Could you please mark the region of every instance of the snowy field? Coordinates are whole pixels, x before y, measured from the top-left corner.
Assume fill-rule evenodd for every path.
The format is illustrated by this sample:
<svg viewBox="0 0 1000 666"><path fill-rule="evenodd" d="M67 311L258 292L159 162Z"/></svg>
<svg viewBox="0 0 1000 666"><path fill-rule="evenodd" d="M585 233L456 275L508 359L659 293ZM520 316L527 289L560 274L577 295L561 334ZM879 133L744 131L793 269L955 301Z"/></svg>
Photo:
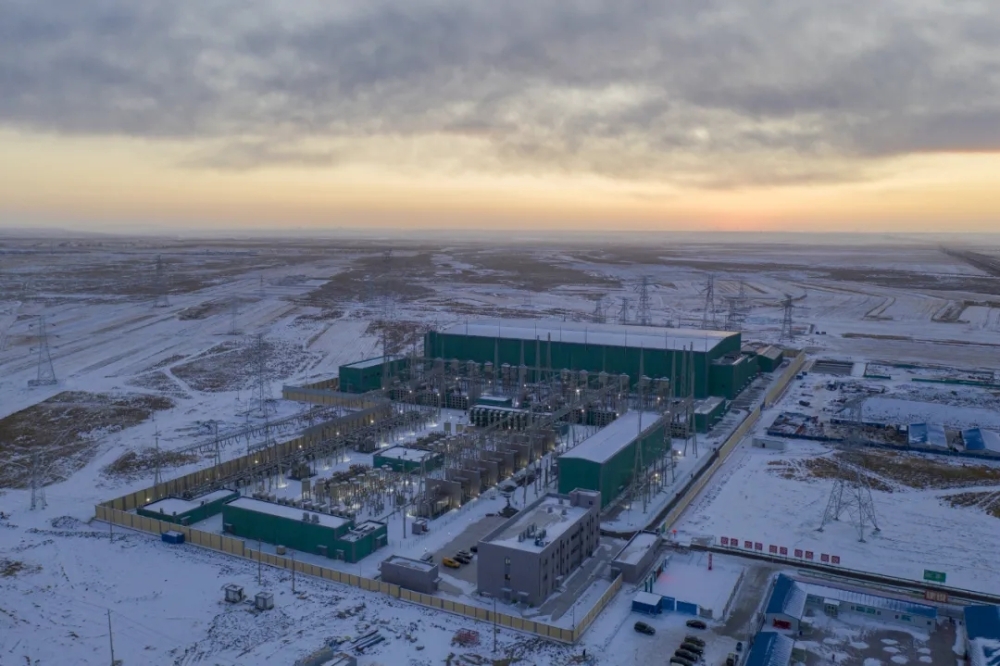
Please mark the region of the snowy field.
<svg viewBox="0 0 1000 666"><path fill-rule="evenodd" d="M945 500L950 496L979 491L998 492L997 482L976 486L919 490L894 484L890 492L872 490L880 534L866 533L866 542L860 544L855 526L848 520L828 525L818 533L833 483L829 478L784 478L785 464L806 462L830 456L830 449L822 445L792 440L787 452L775 452L745 447L738 449L687 513L677 530L680 537L708 536L736 538L781 547L811 551L840 557L840 564L847 568L921 581L925 569L946 572L948 586L1000 594L1000 565L994 556L1000 546L1000 522L975 507L954 507Z"/></svg>
<svg viewBox="0 0 1000 666"><path fill-rule="evenodd" d="M783 295L795 297L796 346L841 359L944 363L965 368L1000 368L995 280L934 248L869 249L780 245L539 246L515 248L454 243L397 243L387 261L387 244L353 240L185 241L103 238L63 241L0 238L0 510L11 517L0 522L0 663L107 664L107 612L110 608L117 658L130 662L173 665L290 663L328 639L386 626L387 640L361 664L440 664L450 652L487 655L493 648L489 627L407 606L373 595L313 581L297 581L306 598L293 597L285 575L266 570L260 587L252 565L187 546L177 548L131 533L110 544L103 524L89 524L95 503L149 486L154 477L147 455L155 444L168 453L260 420L250 409L256 399L252 350L256 333L268 344L268 392L277 399L282 385L330 378L341 364L379 355L379 336L371 325L389 293L395 317L411 334L426 326L497 318L619 319L623 297L631 299L632 319L640 276L649 276L652 321L691 328L726 319L726 296L746 295L745 341L780 342ZM824 535L850 565L874 559L901 574L940 566L955 585L997 589L993 519L974 508L952 508L930 490L887 493L876 500L884 534L864 548L831 530ZM740 451L706 492L722 499L698 503L684 527L689 533L754 532L790 545L818 538L810 528L821 514L826 482L787 480L767 470L768 454ZM650 643L630 630L622 593L575 649L549 646L512 632L500 632L501 652L523 652L528 663L564 664L587 648L593 664L630 664ZM452 538L496 501L489 499L435 522L427 538L400 543L401 523L390 523L390 551L415 556ZM276 609L267 617L221 605L221 585L229 582L275 590ZM43 315L56 385L28 388L39 377L39 317ZM184 454L161 471L168 478L209 465L211 456ZM466 649L449 645L455 629L478 629L484 646ZM34 469L46 484L33 512L27 483ZM278 400L272 419L293 416L304 406ZM717 299L706 314L704 289L711 273ZM247 441L226 443L222 458L243 454Z"/></svg>

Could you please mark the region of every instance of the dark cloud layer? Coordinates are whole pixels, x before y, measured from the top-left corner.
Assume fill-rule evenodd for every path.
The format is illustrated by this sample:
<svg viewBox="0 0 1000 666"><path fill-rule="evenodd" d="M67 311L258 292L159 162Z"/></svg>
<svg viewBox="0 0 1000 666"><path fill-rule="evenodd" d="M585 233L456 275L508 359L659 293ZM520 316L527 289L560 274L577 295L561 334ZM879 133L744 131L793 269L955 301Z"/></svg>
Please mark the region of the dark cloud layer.
<svg viewBox="0 0 1000 666"><path fill-rule="evenodd" d="M478 139L487 143L490 158L466 165L475 169L589 172L624 178L672 180L708 186L857 179L869 159L917 152L1000 150L1000 5L994 0L831 0L820 4L795 0L504 0L409 0L405 2L181 2L161 0L0 0L0 125L67 134L210 140L219 149L194 155L189 164L242 169L274 164L327 165L363 159L337 144L365 137Z"/></svg>

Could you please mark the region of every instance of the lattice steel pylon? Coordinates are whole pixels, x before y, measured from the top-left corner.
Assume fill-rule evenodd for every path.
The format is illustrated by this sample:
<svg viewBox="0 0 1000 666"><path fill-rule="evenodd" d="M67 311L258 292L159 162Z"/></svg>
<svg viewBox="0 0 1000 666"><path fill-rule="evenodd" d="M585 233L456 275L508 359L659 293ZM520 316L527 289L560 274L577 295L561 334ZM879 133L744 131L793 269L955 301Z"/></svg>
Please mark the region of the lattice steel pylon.
<svg viewBox="0 0 1000 666"><path fill-rule="evenodd" d="M714 275L709 274L706 287L704 291L705 295L705 302L701 327L704 330L714 329L717 325L716 323L715 302Z"/></svg>
<svg viewBox="0 0 1000 666"><path fill-rule="evenodd" d="M635 323L642 326L652 326L652 321L651 306L649 292L649 288L650 284L648 276L643 275L638 286L636 287L636 291L639 295L635 318Z"/></svg>
<svg viewBox="0 0 1000 666"><path fill-rule="evenodd" d="M250 409L266 417L274 408L269 379L268 356L268 347L263 333L254 336L251 351L251 359L253 367L255 381L250 402Z"/></svg>
<svg viewBox="0 0 1000 666"><path fill-rule="evenodd" d="M166 272L164 264L160 255L156 255L156 260L153 286L154 298L154 307L169 307L169 303Z"/></svg>
<svg viewBox="0 0 1000 666"><path fill-rule="evenodd" d="M591 316L593 322L601 324L606 323L606 309L604 296L601 296L596 299L594 309Z"/></svg>
<svg viewBox="0 0 1000 666"><path fill-rule="evenodd" d="M785 298L782 302L783 312L783 317L781 335L781 339L786 340L794 339L793 320L792 314L794 305L793 298L786 293Z"/></svg>
<svg viewBox="0 0 1000 666"><path fill-rule="evenodd" d="M37 325L38 332L37 339L37 374L35 379L28 381L28 387L47 386L56 385L58 381L55 374L49 347L47 325L44 315L39 315Z"/></svg>
<svg viewBox="0 0 1000 666"><path fill-rule="evenodd" d="M621 305L618 311L618 324L629 324L630 303L630 299L627 297L621 297Z"/></svg>
<svg viewBox="0 0 1000 666"><path fill-rule="evenodd" d="M836 458L836 478L818 531L822 532L829 523L839 520L846 514L857 529L858 541L864 543L866 528L871 528L871 532L875 534L880 533L869 483L864 471L857 463L846 461L842 455ZM860 396L850 401L845 408L849 422L843 444L839 449L844 453L856 451L864 445L862 413L861 412L865 396Z"/></svg>
<svg viewBox="0 0 1000 666"><path fill-rule="evenodd" d="M726 331L737 331L741 329L743 321L743 315L738 298L731 297L727 297L728 309L724 327Z"/></svg>

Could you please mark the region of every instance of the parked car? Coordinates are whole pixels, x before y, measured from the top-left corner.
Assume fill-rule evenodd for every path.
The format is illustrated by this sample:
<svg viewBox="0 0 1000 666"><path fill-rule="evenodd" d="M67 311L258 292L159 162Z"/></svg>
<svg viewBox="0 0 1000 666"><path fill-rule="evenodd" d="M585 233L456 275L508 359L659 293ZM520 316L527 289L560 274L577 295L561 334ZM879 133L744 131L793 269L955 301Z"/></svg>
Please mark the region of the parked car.
<svg viewBox="0 0 1000 666"><path fill-rule="evenodd" d="M700 657L704 652L704 648L693 643L685 642L681 646L681 648L697 655Z"/></svg>
<svg viewBox="0 0 1000 666"><path fill-rule="evenodd" d="M691 643L700 647L704 648L706 644L704 640L696 636L692 635L686 635L683 642L687 643Z"/></svg>
<svg viewBox="0 0 1000 666"><path fill-rule="evenodd" d="M736 650L737 652L741 652L743 648L743 644L740 640L736 645Z"/></svg>
<svg viewBox="0 0 1000 666"><path fill-rule="evenodd" d="M460 563L451 558L443 558L441 562L445 567L456 569L461 567Z"/></svg>
<svg viewBox="0 0 1000 666"><path fill-rule="evenodd" d="M425 562L432 563L434 559L434 555L429 552L427 552L422 555L420 559Z"/></svg>
<svg viewBox="0 0 1000 666"><path fill-rule="evenodd" d="M461 556L467 557L471 559L473 556L471 552L464 550L458 551L458 555L463 555Z"/></svg>
<svg viewBox="0 0 1000 666"><path fill-rule="evenodd" d="M692 666L696 663L682 657L675 656L671 658L670 663L671 665L682 666Z"/></svg>
<svg viewBox="0 0 1000 666"><path fill-rule="evenodd" d="M678 657L692 662L697 662L699 658L698 656L686 650L682 649L677 649L674 654L674 657Z"/></svg>
<svg viewBox="0 0 1000 666"><path fill-rule="evenodd" d="M655 635L655 630L652 626L640 621L635 623L634 627L635 631L641 633L649 635Z"/></svg>
<svg viewBox="0 0 1000 666"><path fill-rule="evenodd" d="M687 627L693 628L701 630L705 630L707 627L706 623L700 620L693 619L687 621L686 624Z"/></svg>
<svg viewBox="0 0 1000 666"><path fill-rule="evenodd" d="M458 553L453 556L452 559L457 561L463 564L469 564L471 561L471 557Z"/></svg>
<svg viewBox="0 0 1000 666"><path fill-rule="evenodd" d="M478 553L478 545L474 545L470 547L471 552L474 553Z"/></svg>
<svg viewBox="0 0 1000 666"><path fill-rule="evenodd" d="M734 653L729 653L726 659L725 666L737 666L737 655Z"/></svg>

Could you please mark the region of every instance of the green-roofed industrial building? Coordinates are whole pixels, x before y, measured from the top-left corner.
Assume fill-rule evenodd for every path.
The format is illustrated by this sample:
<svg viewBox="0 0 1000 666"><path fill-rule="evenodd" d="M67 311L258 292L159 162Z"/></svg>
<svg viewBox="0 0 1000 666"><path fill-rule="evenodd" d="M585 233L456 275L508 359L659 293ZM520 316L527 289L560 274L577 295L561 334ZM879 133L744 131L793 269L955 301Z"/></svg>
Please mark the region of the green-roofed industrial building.
<svg viewBox="0 0 1000 666"><path fill-rule="evenodd" d="M701 398L717 394L730 400L757 371L757 363L741 360L741 333L656 327L536 320L504 320L500 321L458 324L425 334L424 357L514 366L545 367L614 375L628 374L634 384L642 374L655 379L681 375L686 350L690 350L693 358L695 396Z"/></svg>

